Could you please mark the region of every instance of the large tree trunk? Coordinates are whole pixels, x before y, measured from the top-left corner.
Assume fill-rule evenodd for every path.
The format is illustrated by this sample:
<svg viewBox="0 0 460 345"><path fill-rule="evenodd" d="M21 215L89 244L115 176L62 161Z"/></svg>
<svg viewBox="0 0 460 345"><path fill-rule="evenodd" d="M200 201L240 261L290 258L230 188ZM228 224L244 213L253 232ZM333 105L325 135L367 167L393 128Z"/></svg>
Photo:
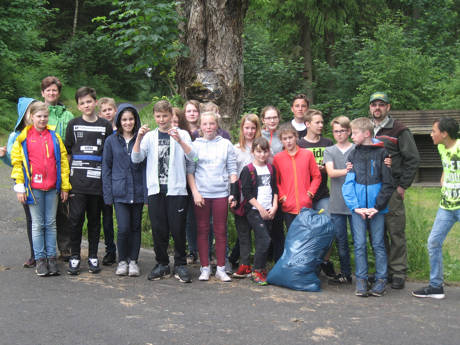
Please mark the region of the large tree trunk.
<svg viewBox="0 0 460 345"><path fill-rule="evenodd" d="M74 17L72 31L72 37L74 37L76 32L78 19L79 4L79 0L75 0L75 4Z"/></svg>
<svg viewBox="0 0 460 345"><path fill-rule="evenodd" d="M313 80L313 75L312 42L312 35L311 26L309 21L307 17L302 16L300 25L301 29L301 45L303 54L304 62L304 69L305 77L307 84L307 95L311 103L313 102L313 97L314 97L312 88Z"/></svg>
<svg viewBox="0 0 460 345"><path fill-rule="evenodd" d="M248 5L248 0L187 0L181 2L178 10L185 20L182 26L182 40L188 47L190 51L188 56L180 58L177 64L176 75L180 95L186 99L194 99L201 102L212 101L219 105L221 114L224 121L223 126L228 129L231 125L237 122L242 111L243 91L243 46L242 41L243 21Z"/></svg>

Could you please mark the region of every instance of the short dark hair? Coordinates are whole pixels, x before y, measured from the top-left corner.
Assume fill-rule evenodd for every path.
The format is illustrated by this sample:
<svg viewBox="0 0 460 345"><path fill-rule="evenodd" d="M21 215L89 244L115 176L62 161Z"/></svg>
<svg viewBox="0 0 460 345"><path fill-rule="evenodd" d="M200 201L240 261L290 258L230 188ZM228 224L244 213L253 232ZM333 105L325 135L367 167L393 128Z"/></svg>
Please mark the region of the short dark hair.
<svg viewBox="0 0 460 345"><path fill-rule="evenodd" d="M310 103L308 97L304 94L298 94L294 96L291 104L295 104L293 103L298 99L302 99L306 101L308 108L310 105Z"/></svg>
<svg viewBox="0 0 460 345"><path fill-rule="evenodd" d="M62 84L58 78L54 76L46 76L41 82L41 90L43 91L49 87L50 85L54 84L57 86L59 93L61 93L62 85Z"/></svg>
<svg viewBox="0 0 460 345"><path fill-rule="evenodd" d="M83 86L78 89L75 94L75 98L77 105L79 99L89 95L95 100L97 99L96 95L96 91L94 88L86 87L88 86Z"/></svg>
<svg viewBox="0 0 460 345"><path fill-rule="evenodd" d="M263 137L258 137L253 140L253 141L251 149L252 153L258 146L261 150L265 151L269 151L270 149L270 145L267 139Z"/></svg>
<svg viewBox="0 0 460 345"><path fill-rule="evenodd" d="M450 138L454 139L458 139L459 126L458 122L453 118L447 117L441 117L440 119L436 120L435 120L433 124L437 123L438 127L441 132L447 132Z"/></svg>

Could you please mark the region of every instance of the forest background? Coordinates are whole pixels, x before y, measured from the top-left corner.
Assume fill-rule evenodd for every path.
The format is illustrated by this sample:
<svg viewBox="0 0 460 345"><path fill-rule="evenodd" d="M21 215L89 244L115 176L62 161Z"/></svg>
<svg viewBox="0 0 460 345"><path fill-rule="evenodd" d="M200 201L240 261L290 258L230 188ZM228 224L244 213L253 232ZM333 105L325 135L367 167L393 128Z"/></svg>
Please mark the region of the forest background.
<svg viewBox="0 0 460 345"><path fill-rule="evenodd" d="M354 117L367 115L369 95L377 90L389 93L393 109L403 110L432 109L460 109L460 0L239 0L247 5L243 33L243 61L244 73L243 112L259 112L265 105L276 105L285 121L291 119L290 104L293 95L306 92L312 101L312 107L324 111L326 125L333 116L344 115ZM12 130L17 118L16 105L18 97L25 96L40 99L40 80L47 75L56 75L64 84L61 100L77 116L74 94L78 87L86 85L96 88L99 97L106 96L139 104L149 104L155 99L166 97L176 105L182 105L184 100L178 94L176 63L181 56L187 56L189 50L180 40L180 28L184 21L177 13L178 1L156 0L0 0L0 118L1 145L6 143L6 134ZM427 279L428 262L425 244L437 206L439 190L414 189L408 196L409 257L412 277ZM445 269L448 280L460 281L460 235L455 235L448 245ZM150 104L144 112L152 112Z"/></svg>

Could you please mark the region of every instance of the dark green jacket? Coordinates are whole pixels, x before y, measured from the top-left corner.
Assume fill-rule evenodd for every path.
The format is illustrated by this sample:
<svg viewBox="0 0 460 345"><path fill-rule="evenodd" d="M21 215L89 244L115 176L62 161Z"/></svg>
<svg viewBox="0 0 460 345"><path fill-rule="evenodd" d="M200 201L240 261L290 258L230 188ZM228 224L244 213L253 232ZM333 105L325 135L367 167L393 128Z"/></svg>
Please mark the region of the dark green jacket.
<svg viewBox="0 0 460 345"><path fill-rule="evenodd" d="M392 171L392 175L395 185L395 187L400 186L406 189L411 185L415 177L420 161L420 156L413 137L409 129L399 121L394 119L389 116L389 122L377 133L376 138L384 142L385 147L392 159L392 163L391 167Z"/></svg>

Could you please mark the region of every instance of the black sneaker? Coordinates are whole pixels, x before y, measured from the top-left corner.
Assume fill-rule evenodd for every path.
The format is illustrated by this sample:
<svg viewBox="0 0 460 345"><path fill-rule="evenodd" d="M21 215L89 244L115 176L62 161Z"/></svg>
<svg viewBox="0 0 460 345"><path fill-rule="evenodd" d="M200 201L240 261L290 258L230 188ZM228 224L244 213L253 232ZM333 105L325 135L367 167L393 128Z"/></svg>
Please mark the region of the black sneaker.
<svg viewBox="0 0 460 345"><path fill-rule="evenodd" d="M328 281L329 284L333 285L337 285L352 284L352 279L351 275L344 275L343 273L339 273L333 278L329 280Z"/></svg>
<svg viewBox="0 0 460 345"><path fill-rule="evenodd" d="M107 252L103 258L102 263L105 266L109 266L115 263L116 263L116 252L112 251L114 252Z"/></svg>
<svg viewBox="0 0 460 345"><path fill-rule="evenodd" d="M168 275L170 275L170 269L169 265L167 265L157 264L152 270L148 276L148 280L158 280Z"/></svg>
<svg viewBox="0 0 460 345"><path fill-rule="evenodd" d="M405 279L400 277L393 277L391 285L392 290L393 289L403 289L405 285Z"/></svg>
<svg viewBox="0 0 460 345"><path fill-rule="evenodd" d="M435 287L430 286L426 286L418 290L412 291L412 294L414 297L425 298L444 299L445 297L444 291L442 286L437 288Z"/></svg>
<svg viewBox="0 0 460 345"><path fill-rule="evenodd" d="M185 265L175 266L175 278L179 280L180 282L185 283L189 283L191 282L191 278L188 270L186 266Z"/></svg>
<svg viewBox="0 0 460 345"><path fill-rule="evenodd" d="M321 263L321 269L325 275L331 278L334 278L336 275L333 264L331 261L323 261L325 262Z"/></svg>
<svg viewBox="0 0 460 345"><path fill-rule="evenodd" d="M49 258L48 259L48 265L49 275L51 276L55 275L59 275L59 270L57 265L57 261L55 257L51 257Z"/></svg>
<svg viewBox="0 0 460 345"><path fill-rule="evenodd" d="M88 269L90 273L96 274L100 272L101 270L99 264L98 258L89 258L88 261Z"/></svg>
<svg viewBox="0 0 460 345"><path fill-rule="evenodd" d="M195 264L197 260L197 257L196 253L192 253L192 252L186 256L186 261L188 265Z"/></svg>
<svg viewBox="0 0 460 345"><path fill-rule="evenodd" d="M67 273L71 275L78 275L80 272L80 259L77 257L71 257L69 260L69 266L67 270Z"/></svg>
<svg viewBox="0 0 460 345"><path fill-rule="evenodd" d="M36 263L36 274L39 276L47 276L49 273L47 261L45 258L40 258Z"/></svg>

